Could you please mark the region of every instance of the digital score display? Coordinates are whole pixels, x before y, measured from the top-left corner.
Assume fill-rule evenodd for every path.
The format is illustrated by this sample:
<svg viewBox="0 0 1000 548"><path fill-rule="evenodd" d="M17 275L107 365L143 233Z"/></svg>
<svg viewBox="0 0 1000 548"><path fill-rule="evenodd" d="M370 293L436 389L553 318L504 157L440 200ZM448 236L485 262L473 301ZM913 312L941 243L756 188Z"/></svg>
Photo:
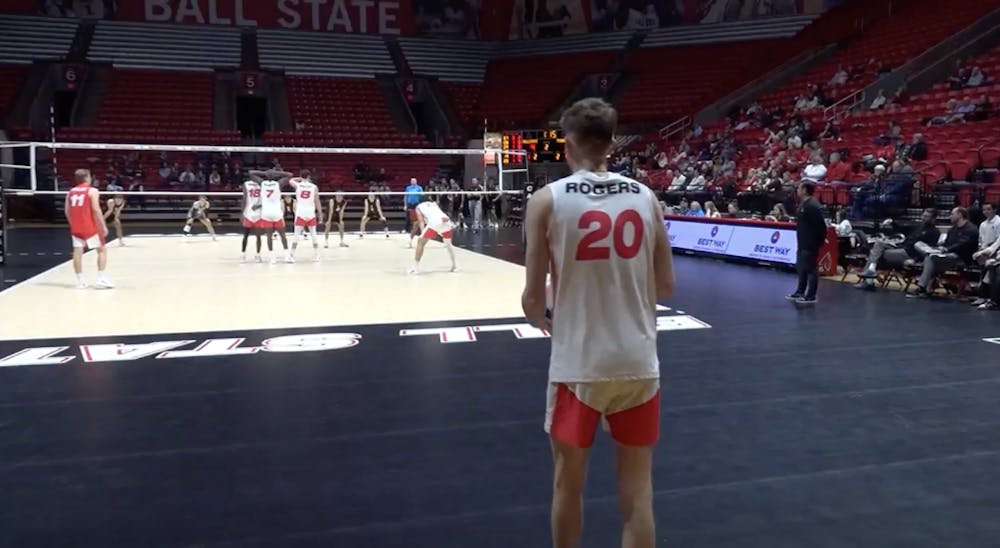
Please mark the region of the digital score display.
<svg viewBox="0 0 1000 548"><path fill-rule="evenodd" d="M504 132L502 139L502 150L509 151L523 150L527 152L527 159L533 162L560 162L565 161L565 139L562 131L554 129L546 130L528 130L513 132ZM504 166L523 167L525 157L521 155L509 154L503 154Z"/></svg>

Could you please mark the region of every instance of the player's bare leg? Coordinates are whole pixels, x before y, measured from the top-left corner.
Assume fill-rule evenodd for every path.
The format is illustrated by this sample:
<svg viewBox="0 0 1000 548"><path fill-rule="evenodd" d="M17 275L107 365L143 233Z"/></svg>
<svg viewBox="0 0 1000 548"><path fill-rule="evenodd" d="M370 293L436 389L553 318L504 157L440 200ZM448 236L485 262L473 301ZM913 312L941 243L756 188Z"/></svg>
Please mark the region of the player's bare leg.
<svg viewBox="0 0 1000 548"><path fill-rule="evenodd" d="M363 216L360 224L359 233L359 238L363 238L365 231L369 218L366 214L365 216Z"/></svg>
<svg viewBox="0 0 1000 548"><path fill-rule="evenodd" d="M420 225L418 222L414 221L412 225L410 233L410 237L408 245L408 249L413 247L413 242L414 238L420 235Z"/></svg>
<svg viewBox="0 0 1000 548"><path fill-rule="evenodd" d="M213 241L217 241L217 237L215 233L214 228L210 220L206 218L203 218L199 220L207 230L212 237Z"/></svg>
<svg viewBox="0 0 1000 548"><path fill-rule="evenodd" d="M310 226L309 229L310 235L313 245L314 252L313 261L319 263L321 258L319 248L319 242L317 228L316 226Z"/></svg>
<svg viewBox="0 0 1000 548"><path fill-rule="evenodd" d="M340 240L339 247L349 247L349 245L345 243L344 239L345 235L345 224L343 220L342 215L338 223Z"/></svg>
<svg viewBox="0 0 1000 548"><path fill-rule="evenodd" d="M617 444L617 471L618 497L623 519L622 548L653 548L655 544L655 522L653 514L652 493L652 465L653 447L637 447Z"/></svg>
<svg viewBox="0 0 1000 548"><path fill-rule="evenodd" d="M454 247L451 238L443 238L443 242L448 253L451 261L451 272L456 272L458 269L455 257Z"/></svg>
<svg viewBox="0 0 1000 548"><path fill-rule="evenodd" d="M88 285L83 277L82 268L82 262L83 248L78 247L74 247L72 253L72 261L73 269L75 273L77 281L77 288L82 289L86 288Z"/></svg>
<svg viewBox="0 0 1000 548"><path fill-rule="evenodd" d="M121 221L118 219L113 220L113 225L116 233L118 245L121 246L125 246L123 234L123 229Z"/></svg>
<svg viewBox="0 0 1000 548"><path fill-rule="evenodd" d="M304 228L303 226L295 225L293 229L293 238L290 251L288 255L294 261L295 253L296 255L298 245L301 240L303 236ZM314 240L314 246L315 244L315 238Z"/></svg>
<svg viewBox="0 0 1000 548"><path fill-rule="evenodd" d="M99 289L109 289L114 288L114 284L108 277L105 271L107 266L108 256L106 247L103 243L97 248L98 262L98 273L95 287Z"/></svg>
<svg viewBox="0 0 1000 548"><path fill-rule="evenodd" d="M287 236L284 228L277 228L276 231L280 238L282 245L283 249L286 253L285 260L286 263L293 263L294 259L289 252L289 248L288 243Z"/></svg>
<svg viewBox="0 0 1000 548"><path fill-rule="evenodd" d="M275 228L271 227L267 229L266 239L267 243L268 257L269 261L272 265L277 263L276 259L273 255L273 239Z"/></svg>
<svg viewBox="0 0 1000 548"><path fill-rule="evenodd" d="M552 438L552 450L554 462L553 491L551 514L553 548L576 548L580 547L583 524L583 498L589 453L589 449L578 448Z"/></svg>

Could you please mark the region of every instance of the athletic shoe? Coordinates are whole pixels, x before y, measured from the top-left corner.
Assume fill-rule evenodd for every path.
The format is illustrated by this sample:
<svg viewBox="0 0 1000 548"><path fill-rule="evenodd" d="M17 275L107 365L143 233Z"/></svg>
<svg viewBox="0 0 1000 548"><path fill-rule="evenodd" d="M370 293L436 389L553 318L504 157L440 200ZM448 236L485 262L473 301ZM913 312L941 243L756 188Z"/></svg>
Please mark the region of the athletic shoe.
<svg viewBox="0 0 1000 548"><path fill-rule="evenodd" d="M293 264L296 262L295 258L291 255L287 255L285 258L285 263L289 264Z"/></svg>
<svg viewBox="0 0 1000 548"><path fill-rule="evenodd" d="M1000 306L1000 305L989 300L982 304L977 307L980 310L997 310Z"/></svg>
<svg viewBox="0 0 1000 548"><path fill-rule="evenodd" d="M459 271L459 269L457 265L453 265L450 271L454 273Z"/></svg>
<svg viewBox="0 0 1000 548"><path fill-rule="evenodd" d="M262 258L260 255L256 255L255 258L254 262L258 264L263 262Z"/></svg>
<svg viewBox="0 0 1000 548"><path fill-rule="evenodd" d="M407 274L410 275L415 275L419 274L419 273L418 269L411 267L407 269Z"/></svg>
<svg viewBox="0 0 1000 548"><path fill-rule="evenodd" d="M971 306L975 307L979 307L989 302L989 300L987 299L982 298L978 298L971 303Z"/></svg>
<svg viewBox="0 0 1000 548"><path fill-rule="evenodd" d="M89 287L86 281L81 279L79 280L78 280L75 286L78 289L86 289Z"/></svg>
<svg viewBox="0 0 1000 548"><path fill-rule="evenodd" d="M346 248L350 247L349 245L344 242L340 242L339 247L344 248Z"/></svg>
<svg viewBox="0 0 1000 548"><path fill-rule="evenodd" d="M385 235L385 236L387 239L390 238L390 234L387 232Z"/></svg>
<svg viewBox="0 0 1000 548"><path fill-rule="evenodd" d="M794 302L803 297L803 295L798 293L794 293L786 296L785 297L786 300Z"/></svg>
<svg viewBox="0 0 1000 548"><path fill-rule="evenodd" d="M868 269L866 269L859 273L858 272L858 276L862 278L877 278L878 276L876 271Z"/></svg>
<svg viewBox="0 0 1000 548"><path fill-rule="evenodd" d="M109 278L105 277L99 277L95 284L95 289L111 289L115 287L113 283Z"/></svg>
<svg viewBox="0 0 1000 548"><path fill-rule="evenodd" d="M920 299L927 299L931 296L921 288L918 287L917 292L913 293L907 293L905 298Z"/></svg>
<svg viewBox="0 0 1000 548"><path fill-rule="evenodd" d="M809 306L817 304L817 298L815 297L808 298L804 296L795 300L795 304L798 306Z"/></svg>
<svg viewBox="0 0 1000 548"><path fill-rule="evenodd" d="M325 249L329 249L329 243L327 242L325 242L324 247Z"/></svg>
<svg viewBox="0 0 1000 548"><path fill-rule="evenodd" d="M276 265L277 263L277 257L271 257L269 262L270 262L271 265Z"/></svg>
<svg viewBox="0 0 1000 548"><path fill-rule="evenodd" d="M314 255L313 260L314 263L318 263L321 262L321 257L318 253Z"/></svg>
<svg viewBox="0 0 1000 548"><path fill-rule="evenodd" d="M245 264L247 261L247 259L245 255L241 255L240 258L240 262L241 264Z"/></svg>

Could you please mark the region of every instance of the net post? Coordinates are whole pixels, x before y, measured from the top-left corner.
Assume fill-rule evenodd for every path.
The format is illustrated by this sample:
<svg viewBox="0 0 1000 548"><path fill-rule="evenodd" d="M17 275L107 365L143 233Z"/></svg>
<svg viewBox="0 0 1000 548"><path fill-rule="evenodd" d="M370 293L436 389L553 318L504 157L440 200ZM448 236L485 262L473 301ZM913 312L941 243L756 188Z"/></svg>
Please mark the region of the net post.
<svg viewBox="0 0 1000 548"><path fill-rule="evenodd" d="M503 182L504 174L503 157L501 152L495 152L496 164L498 167L498 187L501 192L504 190L504 184Z"/></svg>
<svg viewBox="0 0 1000 548"><path fill-rule="evenodd" d="M37 180L36 143L29 143L29 156L30 178L31 191L37 191Z"/></svg>

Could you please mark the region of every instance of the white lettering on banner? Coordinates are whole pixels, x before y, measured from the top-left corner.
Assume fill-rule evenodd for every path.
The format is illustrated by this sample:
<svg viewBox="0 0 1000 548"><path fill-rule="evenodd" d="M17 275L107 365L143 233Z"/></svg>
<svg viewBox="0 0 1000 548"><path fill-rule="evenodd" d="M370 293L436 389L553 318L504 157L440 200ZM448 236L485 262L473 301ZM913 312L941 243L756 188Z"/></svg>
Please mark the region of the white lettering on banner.
<svg viewBox="0 0 1000 548"><path fill-rule="evenodd" d="M161 359L192 358L197 357L242 355L257 353L261 348L255 347L238 348L245 340L245 338L228 338L226 339L210 339L205 341L195 348L191 350L174 350L163 352L157 355L157 359Z"/></svg>
<svg viewBox="0 0 1000 548"><path fill-rule="evenodd" d="M277 0L276 7L278 14L276 22L278 26L288 29L306 28L318 31L353 33L370 33L369 12L370 8L376 8L377 27L379 34L400 34L400 29L397 23L400 1L349 0L315 0ZM303 16L309 20L303 22Z"/></svg>
<svg viewBox="0 0 1000 548"><path fill-rule="evenodd" d="M51 347L29 348L6 357L0 360L0 367L11 366L54 365L66 364L76 358L73 356L55 356L70 347L64 346L59 347Z"/></svg>
<svg viewBox="0 0 1000 548"><path fill-rule="evenodd" d="M180 0L179 4L176 11L176 18L178 22L184 21L189 17L193 18L193 21L202 24L206 23L198 4L198 0Z"/></svg>
<svg viewBox="0 0 1000 548"><path fill-rule="evenodd" d="M242 0L237 0L235 4L235 17L236 25L241 26L251 26L255 27L259 24L256 20L252 19L246 17L244 13L244 6Z"/></svg>
<svg viewBox="0 0 1000 548"><path fill-rule="evenodd" d="M127 361L131 361L161 353L182 346L196 342L192 340L157 342L133 345L119 344L81 345L80 351L85 363Z"/></svg>
<svg viewBox="0 0 1000 548"><path fill-rule="evenodd" d="M261 351L269 352L306 352L348 348L358 345L362 335L354 333L323 333L319 334L296 335L276 337L262 341Z"/></svg>
<svg viewBox="0 0 1000 548"><path fill-rule="evenodd" d="M299 28L301 25L301 18L299 14L291 5L293 2L297 4L299 0L279 0L277 7L282 14L288 18L279 17L278 24L284 28L295 29Z"/></svg>
<svg viewBox="0 0 1000 548"><path fill-rule="evenodd" d="M733 257L754 259L791 264L796 262L797 234L794 227L782 228L766 226L716 224L671 218L664 221L670 240L671 246L676 248Z"/></svg>

